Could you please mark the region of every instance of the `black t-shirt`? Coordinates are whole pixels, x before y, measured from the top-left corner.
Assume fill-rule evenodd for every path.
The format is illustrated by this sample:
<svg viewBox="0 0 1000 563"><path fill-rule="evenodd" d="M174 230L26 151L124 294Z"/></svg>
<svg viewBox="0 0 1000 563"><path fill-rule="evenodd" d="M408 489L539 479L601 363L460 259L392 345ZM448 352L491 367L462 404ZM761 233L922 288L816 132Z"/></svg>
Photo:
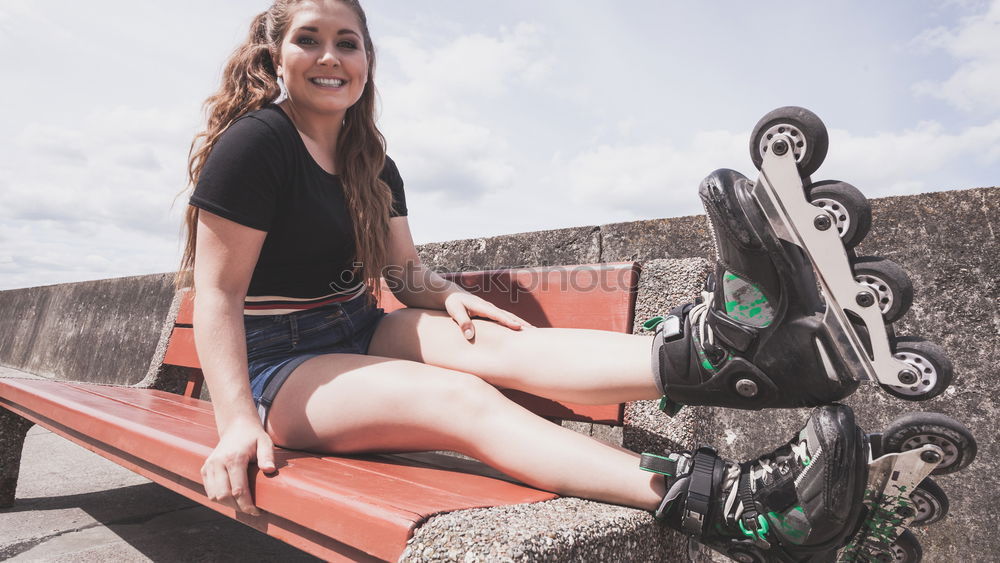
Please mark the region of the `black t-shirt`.
<svg viewBox="0 0 1000 563"><path fill-rule="evenodd" d="M358 293L362 283L353 273L356 250L353 225L339 177L323 170L310 155L292 121L278 106L271 104L237 119L218 139L203 167L190 202L194 206L238 223L267 233L248 291L248 297L261 296L306 300ZM391 189L393 201L391 216L407 215L403 182L393 161L387 157L380 177Z"/></svg>

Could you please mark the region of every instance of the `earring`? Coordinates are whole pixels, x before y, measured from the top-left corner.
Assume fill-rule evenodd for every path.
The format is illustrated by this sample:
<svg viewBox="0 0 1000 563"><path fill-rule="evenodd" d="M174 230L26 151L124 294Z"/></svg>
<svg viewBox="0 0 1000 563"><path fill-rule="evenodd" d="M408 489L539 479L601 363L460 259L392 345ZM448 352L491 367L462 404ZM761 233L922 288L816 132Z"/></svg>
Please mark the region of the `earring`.
<svg viewBox="0 0 1000 563"><path fill-rule="evenodd" d="M287 88L283 79L280 75L277 78L277 82L280 91L278 97L272 102L276 104L283 102L289 98Z"/></svg>

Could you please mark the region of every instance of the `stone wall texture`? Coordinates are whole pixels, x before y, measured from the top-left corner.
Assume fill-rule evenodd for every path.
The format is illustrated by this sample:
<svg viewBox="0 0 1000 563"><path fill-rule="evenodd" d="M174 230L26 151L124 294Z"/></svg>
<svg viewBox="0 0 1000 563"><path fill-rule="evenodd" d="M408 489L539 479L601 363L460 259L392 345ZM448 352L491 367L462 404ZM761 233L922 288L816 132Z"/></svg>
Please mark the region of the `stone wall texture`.
<svg viewBox="0 0 1000 563"><path fill-rule="evenodd" d="M0 365L45 377L125 385L137 383L145 376L161 336L161 330L168 315L173 294L173 274L143 276L0 291Z"/></svg>
<svg viewBox="0 0 1000 563"><path fill-rule="evenodd" d="M920 336L939 342L951 355L956 373L954 384L942 397L914 404L890 397L875 386L862 387L849 401L865 429L877 432L898 415L919 410L946 413L969 425L979 440L979 459L966 471L937 479L951 497L951 517L931 527L917 530L927 561L986 561L1000 553L1000 539L995 532L993 493L1000 484L987 462L1000 456L996 425L999 415L990 359L1000 356L1000 244L997 231L1000 227L1000 187L873 199L874 228L858 249L860 255L881 255L900 263L912 278L916 294L914 308L896 325L899 334ZM170 274L0 291L0 365L49 377L131 385L144 378L161 342L161 327L170 314L172 290ZM644 265L637 308L637 323L693 296L712 256L712 244L703 215L426 244L418 249L424 261L441 272L546 265L638 261ZM670 421L647 403L634 403L626 411L630 426L619 439L634 449L712 444L728 456L744 458L783 442L808 417L808 411L772 411L752 412L690 407ZM520 539L506 547L491 544L481 560L596 560L614 553L594 543L587 526L581 526L578 538L560 527L540 543L561 545L546 556L537 539ZM624 511L606 515L625 531L621 545L641 560L689 561L681 541L653 525L646 514ZM465 515L456 513L418 533L419 542L403 558L417 562L425 551L435 560L463 560L475 535L453 528ZM513 525L512 515L531 514L542 507L467 515L496 528ZM551 510L581 516L592 509L573 500L556 501ZM444 543L427 531L449 528L452 540Z"/></svg>

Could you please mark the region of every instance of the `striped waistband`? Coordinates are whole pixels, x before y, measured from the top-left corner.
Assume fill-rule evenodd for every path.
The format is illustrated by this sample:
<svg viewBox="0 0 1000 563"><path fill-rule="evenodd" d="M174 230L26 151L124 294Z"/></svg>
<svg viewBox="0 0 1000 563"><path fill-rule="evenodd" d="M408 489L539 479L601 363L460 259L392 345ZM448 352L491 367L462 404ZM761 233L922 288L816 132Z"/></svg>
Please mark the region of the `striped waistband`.
<svg viewBox="0 0 1000 563"><path fill-rule="evenodd" d="M340 303L348 301L366 293L367 287L363 282L347 291L314 298L297 298L278 296L247 296L244 305L244 315L251 316L278 315L288 314L300 311L312 309L335 303Z"/></svg>

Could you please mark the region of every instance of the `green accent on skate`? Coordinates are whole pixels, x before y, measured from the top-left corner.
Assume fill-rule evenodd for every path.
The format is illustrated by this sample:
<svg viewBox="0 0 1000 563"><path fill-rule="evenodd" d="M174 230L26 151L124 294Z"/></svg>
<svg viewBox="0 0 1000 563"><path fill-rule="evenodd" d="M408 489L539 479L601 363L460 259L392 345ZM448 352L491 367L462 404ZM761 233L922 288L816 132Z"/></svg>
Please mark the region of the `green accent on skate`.
<svg viewBox="0 0 1000 563"><path fill-rule="evenodd" d="M909 506L911 502L906 491L909 487L896 485L893 489L875 490L867 489L862 502L869 508L868 515L855 536L844 548L840 562L872 561L880 554L886 553L887 547L892 544L904 529L904 519L895 509L900 506Z"/></svg>
<svg viewBox="0 0 1000 563"><path fill-rule="evenodd" d="M643 323L643 328L648 331L653 331L666 319L662 316L657 316L648 320Z"/></svg>
<svg viewBox="0 0 1000 563"><path fill-rule="evenodd" d="M793 543L798 544L805 540L808 533L810 531L808 522L805 517L803 508L800 506L796 506L783 514L772 511L768 513L768 517L774 522L784 537ZM802 524L806 526L805 530L795 524Z"/></svg>
<svg viewBox="0 0 1000 563"><path fill-rule="evenodd" d="M727 315L732 319L741 323L760 328L769 326L774 321L774 312L767 299L758 286L731 273L727 272L723 277L723 288Z"/></svg>
<svg viewBox="0 0 1000 563"><path fill-rule="evenodd" d="M715 368L710 362L708 359L704 359L702 363L702 367L707 370L715 370Z"/></svg>
<svg viewBox="0 0 1000 563"><path fill-rule="evenodd" d="M802 462L803 467L807 467L811 464L811 460L812 461L810 457L806 456L802 461Z"/></svg>
<svg viewBox="0 0 1000 563"><path fill-rule="evenodd" d="M747 530L744 525L742 520L739 520L738 524L740 529L744 535L750 538L758 538L766 541L766 535L770 528L767 519L762 515L758 515L757 520L759 527L755 534L755 532Z"/></svg>
<svg viewBox="0 0 1000 563"><path fill-rule="evenodd" d="M665 395L661 397L658 406L659 410L672 417L677 415L683 407L683 405L672 400Z"/></svg>

